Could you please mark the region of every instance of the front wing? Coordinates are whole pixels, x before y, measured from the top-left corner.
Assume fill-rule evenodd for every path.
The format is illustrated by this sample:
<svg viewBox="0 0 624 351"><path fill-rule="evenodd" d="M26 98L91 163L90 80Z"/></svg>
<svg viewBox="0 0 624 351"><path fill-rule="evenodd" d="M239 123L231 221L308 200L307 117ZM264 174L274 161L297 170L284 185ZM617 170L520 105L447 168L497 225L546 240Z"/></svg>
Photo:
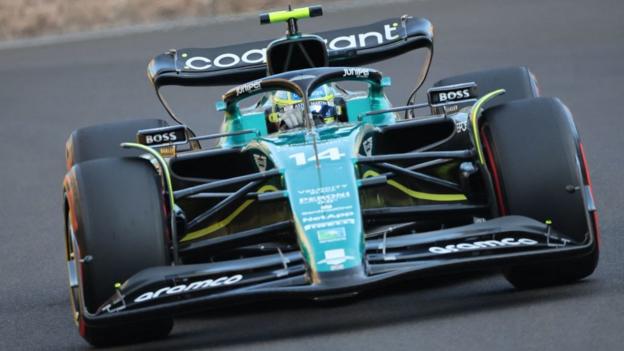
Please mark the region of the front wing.
<svg viewBox="0 0 624 351"><path fill-rule="evenodd" d="M501 269L510 265L588 255L595 249L594 235L588 233L583 243L574 242L548 225L523 216L506 216L464 226L430 232L395 236L367 241L365 260L362 264L363 269L336 271L334 277L323 280L323 284L311 284L310 273L300 251L284 252L279 251L271 255L215 263L154 267L139 272L126 281L107 302L95 312L87 311L84 315L86 322L94 325L116 321L138 320L158 316L172 315L225 306L229 304L279 298L329 299L351 295L402 279L445 273L468 269Z"/></svg>

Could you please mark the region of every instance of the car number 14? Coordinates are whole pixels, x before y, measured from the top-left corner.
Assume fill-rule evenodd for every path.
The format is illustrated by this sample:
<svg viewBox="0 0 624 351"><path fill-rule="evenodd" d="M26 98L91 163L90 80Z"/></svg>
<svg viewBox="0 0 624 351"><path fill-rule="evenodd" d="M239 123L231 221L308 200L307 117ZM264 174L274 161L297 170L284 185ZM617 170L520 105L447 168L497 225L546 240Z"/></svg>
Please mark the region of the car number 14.
<svg viewBox="0 0 624 351"><path fill-rule="evenodd" d="M318 160L328 160L337 161L346 154L341 153L338 147L332 147L318 153ZM294 159L297 166L304 166L308 162L315 162L316 159L313 155L307 158L304 152L298 152L300 153L295 153L289 156L289 158Z"/></svg>

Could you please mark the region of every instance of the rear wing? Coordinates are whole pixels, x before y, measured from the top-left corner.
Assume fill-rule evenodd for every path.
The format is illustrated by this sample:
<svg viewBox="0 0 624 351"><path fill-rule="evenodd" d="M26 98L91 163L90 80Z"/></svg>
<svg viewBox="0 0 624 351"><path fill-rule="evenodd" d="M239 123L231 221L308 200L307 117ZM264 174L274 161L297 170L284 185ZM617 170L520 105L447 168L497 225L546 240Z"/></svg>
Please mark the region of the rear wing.
<svg viewBox="0 0 624 351"><path fill-rule="evenodd" d="M265 77L267 73L266 60L266 48L271 41L256 42L215 48L193 48L173 50L157 56L148 64L148 76L157 91L160 87L169 85L186 86L213 86L234 85ZM327 44L330 66L361 66L395 57L415 49L428 48L428 54L424 69L418 80L423 80L430 63L433 49L433 26L427 19L403 15L401 18L390 19L363 26L317 33Z"/></svg>

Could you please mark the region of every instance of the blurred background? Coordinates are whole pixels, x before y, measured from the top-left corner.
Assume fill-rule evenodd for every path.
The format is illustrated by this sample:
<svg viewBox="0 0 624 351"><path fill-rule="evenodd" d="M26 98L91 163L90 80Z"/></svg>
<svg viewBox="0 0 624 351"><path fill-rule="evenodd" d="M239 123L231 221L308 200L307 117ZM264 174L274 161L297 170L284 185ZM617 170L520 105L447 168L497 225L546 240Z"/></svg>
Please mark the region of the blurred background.
<svg viewBox="0 0 624 351"><path fill-rule="evenodd" d="M326 0L216 0L0 0L0 40L34 37L46 35L67 33L122 26L148 24L165 21L222 15L229 15L256 11L262 9L271 9L279 7L285 7L289 4L295 6L310 3L330 2Z"/></svg>

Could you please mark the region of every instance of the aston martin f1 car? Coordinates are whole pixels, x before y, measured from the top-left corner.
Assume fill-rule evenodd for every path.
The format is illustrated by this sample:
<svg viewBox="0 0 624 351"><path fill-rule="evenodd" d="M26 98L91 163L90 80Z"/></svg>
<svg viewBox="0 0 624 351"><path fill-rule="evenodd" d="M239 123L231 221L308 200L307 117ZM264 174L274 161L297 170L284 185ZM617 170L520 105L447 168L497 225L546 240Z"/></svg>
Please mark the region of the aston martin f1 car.
<svg viewBox="0 0 624 351"><path fill-rule="evenodd" d="M416 93L426 79L433 53L433 29L429 20L405 15L365 26L314 34L300 34L296 21L323 14L319 6L261 14L261 23L287 23L287 36L276 40L209 49L193 48L167 51L151 60L147 74L174 125L158 119L125 121L78 129L71 134L66 146L67 173L64 182L65 240L73 317L83 338L96 346L167 336L176 315L248 301L293 298L321 300L343 298L397 281L472 269L500 271L518 289L575 281L592 274L598 262L599 228L585 155L569 109L557 98L540 97L536 79L526 67L501 68L454 76L438 81L426 92L427 102L416 102ZM215 105L224 118L220 133L198 136L176 115L159 88L170 86L232 86ZM365 66L419 49L425 58L405 106L393 106L384 92L392 81L379 71Z"/></svg>

